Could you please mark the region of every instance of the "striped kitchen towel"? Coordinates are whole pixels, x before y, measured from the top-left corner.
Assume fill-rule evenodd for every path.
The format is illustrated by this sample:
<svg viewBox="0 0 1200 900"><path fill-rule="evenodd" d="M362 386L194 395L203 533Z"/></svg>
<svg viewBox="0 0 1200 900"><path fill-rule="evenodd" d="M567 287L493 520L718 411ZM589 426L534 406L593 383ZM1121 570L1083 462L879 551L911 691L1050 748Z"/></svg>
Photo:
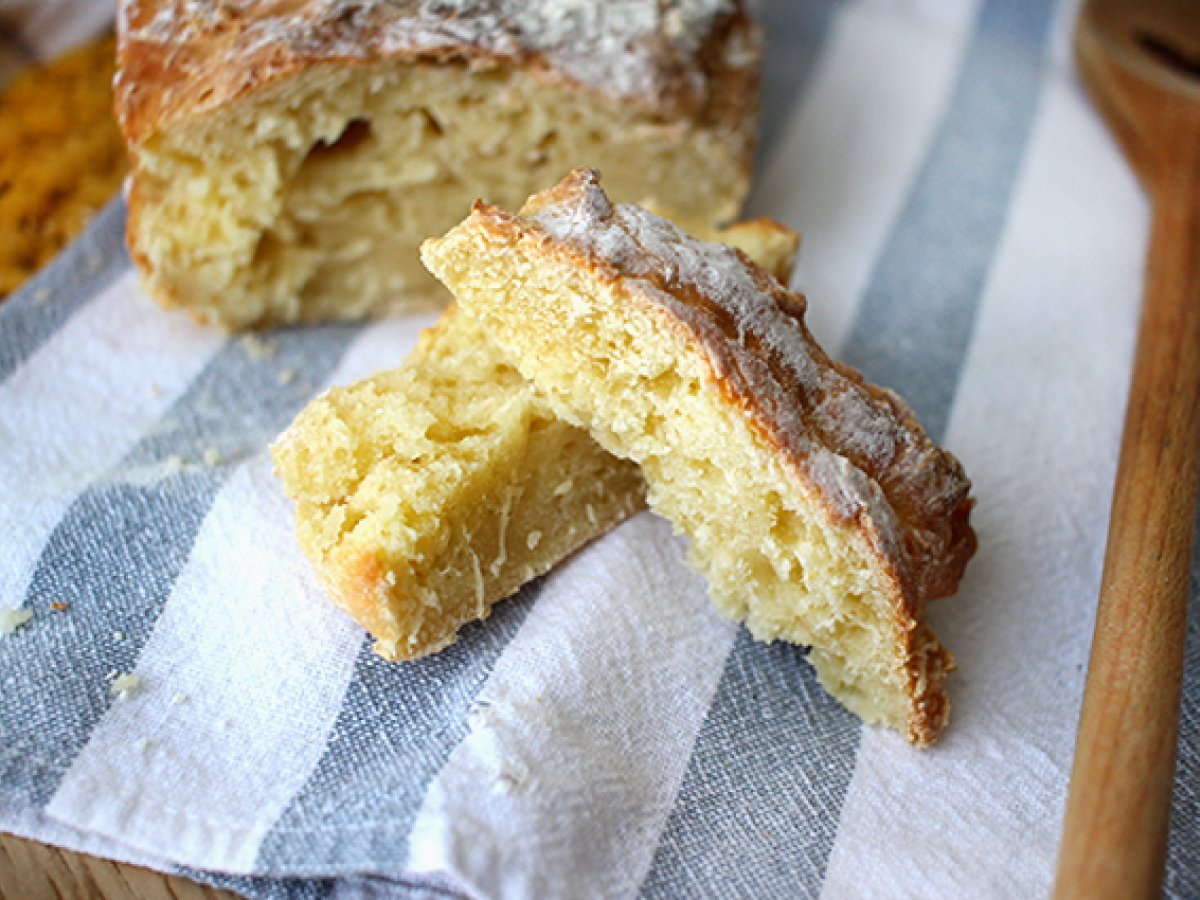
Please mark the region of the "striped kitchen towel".
<svg viewBox="0 0 1200 900"><path fill-rule="evenodd" d="M281 331L254 338L228 338L159 309L142 294L120 242L124 211L118 199L51 268L0 308L0 601L9 624L31 617L0 643L0 828L73 848L186 873L255 896L636 896L1017 897L1045 895L1051 883L1090 639L1141 285L1147 214L1145 199L1080 88L1068 50L1076 3L1035 0L773 0L761 8L769 30L761 168L749 212L779 217L806 236L797 285L808 293L812 328L832 352L907 396L930 432L960 456L975 482L980 550L957 597L934 605L931 620L958 658L952 724L936 748L919 753L893 734L863 726L820 690L799 648L761 644L713 613L668 526L644 513L527 588L437 657L397 666L375 658L364 634L324 598L293 538L291 516L264 447L317 391L398 363L431 317ZM1200 897L1200 594L1194 591L1167 893Z"/></svg>

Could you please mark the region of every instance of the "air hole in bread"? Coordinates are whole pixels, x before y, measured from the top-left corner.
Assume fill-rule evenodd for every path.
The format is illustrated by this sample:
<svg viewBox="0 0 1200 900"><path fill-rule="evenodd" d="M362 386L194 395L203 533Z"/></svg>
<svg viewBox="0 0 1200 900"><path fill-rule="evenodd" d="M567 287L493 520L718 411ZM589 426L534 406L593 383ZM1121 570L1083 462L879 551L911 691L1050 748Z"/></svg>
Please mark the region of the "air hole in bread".
<svg viewBox="0 0 1200 900"><path fill-rule="evenodd" d="M440 137L444 134L444 129L440 123L428 109L421 108L417 111L425 120L427 136Z"/></svg>
<svg viewBox="0 0 1200 900"><path fill-rule="evenodd" d="M380 65L363 68L316 67L167 133L154 133L139 147L141 175L135 186L133 240L160 275L151 277L178 306L197 310L230 328L360 317L397 308L408 310L446 303L447 296L420 264L415 250L421 241L448 228L478 197L512 206L583 160L603 167L617 195L636 200L654 194L672 201L681 218L708 224L732 215L745 188L741 138L722 127L697 126L682 142L678 130L653 123L634 106L599 103L591 94L559 88L508 65L481 72L462 65Z"/></svg>
<svg viewBox="0 0 1200 900"><path fill-rule="evenodd" d="M531 150L527 154L525 160L531 166L544 166L553 154L559 141L559 136L556 129L551 129L545 133Z"/></svg>
<svg viewBox="0 0 1200 900"><path fill-rule="evenodd" d="M353 153L373 136L371 123L367 119L356 118L349 121L340 135L332 142L318 140L309 152L306 161Z"/></svg>

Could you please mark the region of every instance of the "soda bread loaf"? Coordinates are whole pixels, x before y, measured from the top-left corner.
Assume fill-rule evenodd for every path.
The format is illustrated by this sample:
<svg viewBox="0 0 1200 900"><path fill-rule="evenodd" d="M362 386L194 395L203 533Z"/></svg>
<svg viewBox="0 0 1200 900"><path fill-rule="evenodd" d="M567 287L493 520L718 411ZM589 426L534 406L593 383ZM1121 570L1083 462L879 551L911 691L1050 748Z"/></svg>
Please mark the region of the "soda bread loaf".
<svg viewBox="0 0 1200 900"><path fill-rule="evenodd" d="M445 303L445 296L418 261L418 242L449 227L475 197L513 206L580 163L605 167L613 194L633 201L651 196L680 220L714 225L734 219L748 187L756 125L761 34L739 0L623 0L619 3L531 0L122 0L118 19L119 59L114 102L132 162L128 246L151 291L161 302L230 329L361 317L392 308Z"/></svg>
<svg viewBox="0 0 1200 900"><path fill-rule="evenodd" d="M313 401L271 448L276 469L295 505L299 541L331 597L375 636L377 653L390 660L409 659L435 652L453 641L462 624L485 617L496 603L644 505L645 484L636 465L606 453L583 431L558 419L512 366L487 341L478 324L451 305L401 367L331 391ZM765 219L733 226L719 236L761 259L786 281L799 243L795 233Z"/></svg>
<svg viewBox="0 0 1200 900"><path fill-rule="evenodd" d="M954 592L975 546L968 481L957 459L933 444L897 395L865 383L858 373L827 358L804 325L805 302L733 250L694 239L641 208L610 203L594 171L582 170L530 200L519 216L480 202L465 222L423 246L422 258L527 380L533 383L557 417L585 429L611 454L638 464L648 484L648 503L690 538L690 561L706 576L716 608L764 640L781 638L811 647L809 657L827 690L863 719L889 725L920 746L933 742L950 712L944 682L954 660L923 620L925 602Z"/></svg>

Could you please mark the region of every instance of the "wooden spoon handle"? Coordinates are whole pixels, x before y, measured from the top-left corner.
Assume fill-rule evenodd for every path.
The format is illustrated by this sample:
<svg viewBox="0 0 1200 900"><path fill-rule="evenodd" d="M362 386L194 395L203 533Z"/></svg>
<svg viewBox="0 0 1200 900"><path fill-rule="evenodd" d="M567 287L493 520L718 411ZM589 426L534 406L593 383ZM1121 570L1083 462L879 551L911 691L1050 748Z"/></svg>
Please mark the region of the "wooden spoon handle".
<svg viewBox="0 0 1200 900"><path fill-rule="evenodd" d="M1055 891L1056 898L1133 898L1158 896L1162 885L1175 762L1189 582L1189 562L1195 521L1200 451L1200 151L1194 160L1156 189L1144 304L1120 456L1097 619L1077 741Z"/></svg>

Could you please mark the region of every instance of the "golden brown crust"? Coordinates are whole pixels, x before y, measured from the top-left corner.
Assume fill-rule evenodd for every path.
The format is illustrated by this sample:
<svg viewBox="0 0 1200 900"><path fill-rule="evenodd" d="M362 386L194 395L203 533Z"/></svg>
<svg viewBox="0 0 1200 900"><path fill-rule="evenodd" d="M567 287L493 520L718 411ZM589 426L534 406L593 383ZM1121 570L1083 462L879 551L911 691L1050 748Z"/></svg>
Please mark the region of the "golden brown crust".
<svg viewBox="0 0 1200 900"><path fill-rule="evenodd" d="M932 443L899 396L867 383L854 370L830 360L813 339L804 322L805 298L790 292L738 251L695 241L665 221L634 207L611 205L599 187L599 174L585 168L531 199L520 216L477 202L469 220L471 227L497 243L532 242L540 254L565 260L621 287L660 321L662 329L682 336L706 359L725 402L741 413L789 470L821 499L833 521L854 524L872 547L878 567L890 577L896 659L906 675L911 714L907 727L908 740L922 747L932 742L947 720L949 709L943 682L955 661L922 621L926 601L953 593L977 544L970 522L970 483L957 459Z"/></svg>
<svg viewBox="0 0 1200 900"><path fill-rule="evenodd" d="M344 566L336 560L314 554L310 554L316 565L318 576L335 602L374 636L393 632L382 613L388 608L381 601L388 588L386 581L387 568L376 554L364 554L355 561Z"/></svg>
<svg viewBox="0 0 1200 900"><path fill-rule="evenodd" d="M568 83L638 105L666 121L679 120L726 126L745 133L750 153L756 103L761 35L740 0L728 4L713 0L687 5L645 1L645 10L596 12L582 16L554 0L475 0L253 0L123 0L118 17L119 50L114 105L127 142L134 148L153 133L179 120L205 114L315 65L363 65L384 60L489 66L504 63L525 67L549 79Z"/></svg>
<svg viewBox="0 0 1200 900"><path fill-rule="evenodd" d="M702 346L728 402L746 410L773 447L810 481L814 480L810 459L815 448L826 447L878 486L895 516L896 539L883 534L881 551L898 570L908 595L916 605L954 592L976 544L969 522L970 484L957 458L932 443L904 401L892 392L866 382L858 372L829 358L805 325L806 299L789 291L740 251L708 243L708 257L686 256L686 248L699 244L667 222L625 205L619 209L636 220L620 222L599 188L599 173L582 168L530 202L520 218L491 205L477 204L473 214L485 230L537 232L552 253L565 247L582 252L581 263L612 281L643 282L642 298L671 325L680 327ZM862 518L864 527L879 528L870 503L832 496L831 485L816 480L836 519ZM727 274L744 276L736 283L687 271L689 266L727 267ZM546 212L556 206L554 218L571 221L570 232L555 227ZM749 305L736 301L735 293L753 292ZM639 256L636 265L628 255L614 256L628 249ZM588 230L587 242L572 239ZM619 250L613 238L629 242Z"/></svg>

